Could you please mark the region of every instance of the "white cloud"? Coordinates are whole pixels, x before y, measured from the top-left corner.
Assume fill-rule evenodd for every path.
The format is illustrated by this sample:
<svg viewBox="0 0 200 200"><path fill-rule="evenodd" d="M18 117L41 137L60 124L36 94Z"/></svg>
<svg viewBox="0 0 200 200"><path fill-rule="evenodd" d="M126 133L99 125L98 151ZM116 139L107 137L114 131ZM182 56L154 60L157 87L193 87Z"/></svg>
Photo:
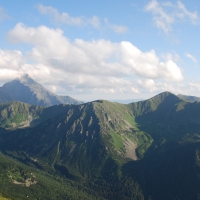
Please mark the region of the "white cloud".
<svg viewBox="0 0 200 200"><path fill-rule="evenodd" d="M200 89L200 83L189 83L191 91L198 91L199 93Z"/></svg>
<svg viewBox="0 0 200 200"><path fill-rule="evenodd" d="M185 53L185 56L192 60L194 63L197 63L197 59L192 55L188 53Z"/></svg>
<svg viewBox="0 0 200 200"><path fill-rule="evenodd" d="M169 60L173 60L175 62L179 62L180 61L180 57L175 51L171 51L167 53L162 53L161 55L161 59L162 57L165 61Z"/></svg>
<svg viewBox="0 0 200 200"><path fill-rule="evenodd" d="M162 29L166 32L169 32L171 30L171 26L174 22L174 18L169 14L167 14L164 10L164 9L161 4L156 1L157 0L151 0L153 1L149 2L145 8L146 11L151 12L152 12L153 16L153 20L155 24L158 28ZM165 4L164 6L166 6Z"/></svg>
<svg viewBox="0 0 200 200"><path fill-rule="evenodd" d="M127 67L128 65L131 72L132 73L136 74L142 77L149 78L164 78L170 80L178 81L182 81L183 80L183 76L181 70L174 61L170 60L163 62L160 61L154 50L152 50L149 52L142 52L130 43L128 42L121 42L122 50L122 58L123 62Z"/></svg>
<svg viewBox="0 0 200 200"><path fill-rule="evenodd" d="M134 87L131 88L132 92L137 93L139 93L138 89Z"/></svg>
<svg viewBox="0 0 200 200"><path fill-rule="evenodd" d="M91 25L95 27L95 28L99 28L100 24L100 21L98 17L96 16L91 17L93 18L87 18L83 16L76 17L72 17L67 13L66 12L61 14L54 8L50 6L45 6L41 4L39 4L38 7L39 12L45 15L48 15L53 18L54 21L69 24L67 25L82 26Z"/></svg>
<svg viewBox="0 0 200 200"><path fill-rule="evenodd" d="M145 10L147 12L151 12L153 16L153 20L157 28L161 29L166 33L167 33L172 30L172 25L176 22L180 21L181 20L187 20L195 24L199 18L197 12L189 12L185 6L181 1L177 1L177 4L173 4L170 2L159 2L156 0L152 0L146 5Z"/></svg>
<svg viewBox="0 0 200 200"><path fill-rule="evenodd" d="M112 24L107 20L109 19L104 19L105 24L101 24L101 21L99 17L98 16L94 16L90 18L88 18L84 16L73 17L68 14L69 13L63 12L65 13L60 13L53 7L49 6L45 6L41 4L39 4L38 7L39 12L42 14L47 15L53 19L56 22L62 23L75 26L91 26L97 29L103 29L108 28L117 33L122 34L127 32L128 30L129 29L125 26L120 25Z"/></svg>
<svg viewBox="0 0 200 200"><path fill-rule="evenodd" d="M8 18L8 15L7 15L2 7L0 7L0 21L5 20L3 19Z"/></svg>
<svg viewBox="0 0 200 200"><path fill-rule="evenodd" d="M195 12L189 12L185 6L180 0L179 2L178 0L177 5L180 10L180 11L181 12L176 15L179 16L182 18L189 18L194 24L198 18L198 14L195 10Z"/></svg>
<svg viewBox="0 0 200 200"><path fill-rule="evenodd" d="M59 91L63 93L63 90L76 92L80 91L84 92L89 91L94 91L127 93L129 92L138 93L142 90L146 90L152 92L158 89L156 84L157 80L162 81L172 81L178 82L183 80L181 69L173 60L168 60L161 62L155 51L143 52L129 42L123 41L116 44L106 40L99 40L85 41L81 39L77 39L72 42L67 39L63 34L62 30L58 29L52 29L42 26L36 28L28 27L19 22L8 34L8 39L14 43L27 43L33 46L24 56L18 52L12 53L16 56L10 56L7 60L7 64L2 64L6 70L8 65L19 70L19 73L27 73L41 83L47 85L51 88L54 86L54 90ZM141 82L136 81L140 78ZM16 63L12 63L16 59Z"/></svg>
<svg viewBox="0 0 200 200"><path fill-rule="evenodd" d="M121 26L113 24L110 24L108 20L109 19L104 19L105 22L108 28L109 28L115 32L121 34L128 32L128 28L125 26Z"/></svg>
<svg viewBox="0 0 200 200"><path fill-rule="evenodd" d="M21 52L19 51L14 50L10 50L4 51L0 49L0 69L4 68L9 69L14 69L18 70L20 67L22 63L23 65L24 60Z"/></svg>
<svg viewBox="0 0 200 200"><path fill-rule="evenodd" d="M90 24L94 27L98 29L100 28L101 24L99 17L95 16L93 16L93 17L87 20L89 24Z"/></svg>
<svg viewBox="0 0 200 200"><path fill-rule="evenodd" d="M153 81L155 80L150 79L146 79L144 80L138 80L138 84L140 88L143 88L149 90L151 92L157 91L158 89L155 82Z"/></svg>
<svg viewBox="0 0 200 200"><path fill-rule="evenodd" d="M22 53L19 51L12 51L10 50L4 51L0 49L0 82L4 82L8 80L14 79L14 78L18 77L19 74L21 70L21 65L23 65L24 61L24 59Z"/></svg>

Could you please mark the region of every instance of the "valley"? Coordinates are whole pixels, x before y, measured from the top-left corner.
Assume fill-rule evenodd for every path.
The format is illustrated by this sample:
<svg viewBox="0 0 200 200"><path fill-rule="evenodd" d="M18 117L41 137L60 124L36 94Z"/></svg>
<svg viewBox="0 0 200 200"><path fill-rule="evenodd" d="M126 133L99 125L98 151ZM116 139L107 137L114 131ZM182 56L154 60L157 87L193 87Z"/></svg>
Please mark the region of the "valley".
<svg viewBox="0 0 200 200"><path fill-rule="evenodd" d="M169 92L164 92L148 100L125 104L114 103L104 100L99 100L78 105L63 104L46 107L19 102L1 103L0 108L0 136L1 166L0 192L3 196L12 199L25 199L27 195L31 199L64 199L64 195L68 199L176 199L197 199L200 194L198 189L200 185L199 175L200 171L199 157L200 147L200 102L184 99ZM8 192L12 190L12 195Z"/></svg>

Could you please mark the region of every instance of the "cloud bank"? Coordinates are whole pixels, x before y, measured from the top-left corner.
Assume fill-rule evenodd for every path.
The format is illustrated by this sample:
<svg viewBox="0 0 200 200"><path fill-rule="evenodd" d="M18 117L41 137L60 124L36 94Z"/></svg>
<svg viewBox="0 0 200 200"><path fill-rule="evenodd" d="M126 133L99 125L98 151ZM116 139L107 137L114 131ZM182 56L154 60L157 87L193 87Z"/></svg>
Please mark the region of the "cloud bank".
<svg viewBox="0 0 200 200"><path fill-rule="evenodd" d="M36 28L28 27L21 23L19 23L6 35L11 43L26 43L33 47L24 55L19 51L0 51L0 74L4 74L4 78L10 79L11 74L19 76L24 73L27 73L41 83L53 88L54 91L65 93L68 91L77 92L96 92L100 91L106 93L139 93L145 90L151 92L159 90L161 84L164 81L175 83L180 82L184 79L181 68L171 59L163 61L157 56L155 51L151 50L147 52L143 52L131 43L126 41L116 43L106 40L96 40L86 41L79 39L72 41L65 37L61 29L51 29L45 26L40 26Z"/></svg>

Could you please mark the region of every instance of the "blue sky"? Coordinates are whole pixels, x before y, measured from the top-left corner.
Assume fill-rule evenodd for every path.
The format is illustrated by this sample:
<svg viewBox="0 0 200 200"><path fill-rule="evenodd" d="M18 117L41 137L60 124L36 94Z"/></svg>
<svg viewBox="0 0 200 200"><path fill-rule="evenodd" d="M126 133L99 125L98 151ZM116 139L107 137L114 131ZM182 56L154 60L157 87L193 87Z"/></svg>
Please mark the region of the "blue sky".
<svg viewBox="0 0 200 200"><path fill-rule="evenodd" d="M198 37L200 33L200 1L177 1L143 0L138 1L106 0L97 1L87 0L77 0L71 1L67 0L51 1L29 1L21 0L14 2L0 0L0 86L26 73L38 82L56 94L67 95L83 100L106 99L129 99L148 98L164 91L169 91L173 93L200 96L199 62L200 48L200 41Z"/></svg>

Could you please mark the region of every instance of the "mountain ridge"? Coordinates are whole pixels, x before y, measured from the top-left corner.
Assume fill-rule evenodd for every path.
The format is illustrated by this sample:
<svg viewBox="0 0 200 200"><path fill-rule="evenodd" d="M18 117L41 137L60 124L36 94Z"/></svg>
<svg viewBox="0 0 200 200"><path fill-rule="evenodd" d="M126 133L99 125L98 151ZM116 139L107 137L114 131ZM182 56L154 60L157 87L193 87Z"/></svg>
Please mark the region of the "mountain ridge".
<svg viewBox="0 0 200 200"><path fill-rule="evenodd" d="M200 181L198 174L200 173L200 119L200 102L193 102L180 98L169 92L164 92L147 100L128 104L113 103L105 100L99 100L79 105L62 105L47 107L32 107L32 113L37 113L38 117L36 119L38 123L32 126L22 128L6 129L0 124L0 150L4 155L9 156L23 163L46 171L54 176L58 175L76 183L82 184L98 194L100 198L111 199L153 199L157 200L162 199L196 199L199 193ZM0 109L0 113L5 110L11 115L23 103L15 103L16 108L9 109L13 103L3 104L4 108ZM173 180L175 176L177 180ZM184 188L184 192L180 191Z"/></svg>
<svg viewBox="0 0 200 200"><path fill-rule="evenodd" d="M191 101L200 101L200 97L192 96L185 95L179 94L177 96L184 99Z"/></svg>

